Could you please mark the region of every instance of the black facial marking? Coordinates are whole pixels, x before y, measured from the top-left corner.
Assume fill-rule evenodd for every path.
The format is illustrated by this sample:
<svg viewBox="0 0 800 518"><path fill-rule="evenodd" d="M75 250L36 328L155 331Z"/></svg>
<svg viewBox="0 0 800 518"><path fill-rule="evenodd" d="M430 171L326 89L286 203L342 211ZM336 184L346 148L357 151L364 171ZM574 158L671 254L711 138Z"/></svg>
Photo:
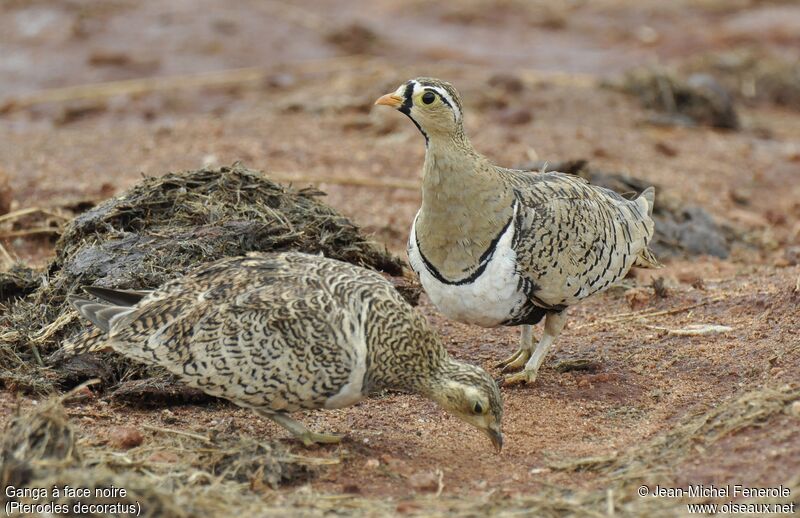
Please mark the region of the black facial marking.
<svg viewBox="0 0 800 518"><path fill-rule="evenodd" d="M456 110L453 110L453 106L451 104L444 96L440 95L439 96L440 98L444 104L445 104L452 110L454 111Z"/></svg>
<svg viewBox="0 0 800 518"><path fill-rule="evenodd" d="M403 94L404 100L402 105L397 109L408 116L425 138L426 146L428 146L429 138L418 122L411 116L411 110L413 102L413 93L414 85L413 81L409 81L407 84Z"/></svg>
<svg viewBox="0 0 800 518"><path fill-rule="evenodd" d="M403 103L398 110L409 116L413 101L412 97L413 95L414 84L411 80L407 84L403 95L404 99Z"/></svg>

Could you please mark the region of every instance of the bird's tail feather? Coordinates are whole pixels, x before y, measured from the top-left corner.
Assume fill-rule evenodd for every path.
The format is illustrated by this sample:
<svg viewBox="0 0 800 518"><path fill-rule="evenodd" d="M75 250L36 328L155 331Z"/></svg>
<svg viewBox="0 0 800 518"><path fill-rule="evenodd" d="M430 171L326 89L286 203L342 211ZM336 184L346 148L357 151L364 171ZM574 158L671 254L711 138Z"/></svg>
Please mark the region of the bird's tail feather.
<svg viewBox="0 0 800 518"><path fill-rule="evenodd" d="M640 193L640 195L635 200L646 213L648 218L643 222L647 231L646 243L652 238L654 230L654 223L652 219L653 210L655 199L655 191L654 187L650 186ZM636 258L633 265L638 267L647 268L659 268L663 266L658 260L649 248L645 246Z"/></svg>
<svg viewBox="0 0 800 518"><path fill-rule="evenodd" d="M77 310L81 316L89 320L104 332L109 333L111 321L116 316L132 311L129 306L121 306L102 303L86 299L80 297L72 296L68 300Z"/></svg>
<svg viewBox="0 0 800 518"><path fill-rule="evenodd" d="M66 341L49 359L53 362L57 362L69 357L85 353L102 351L111 349L108 334L114 318L134 311L132 306L150 292L124 291L93 287L84 287L85 291L110 303L99 302L76 296L71 296L67 299L82 317L92 322L96 327L89 329Z"/></svg>
<svg viewBox="0 0 800 518"><path fill-rule="evenodd" d="M93 286L82 286L83 290L93 296L117 306L132 306L138 303L144 297L151 293L150 291L130 290L121 290L105 288Z"/></svg>
<svg viewBox="0 0 800 518"><path fill-rule="evenodd" d="M637 201L642 200L648 204L646 208L648 216L652 217L653 210L655 198L655 191L654 187L650 186L643 191L637 198Z"/></svg>

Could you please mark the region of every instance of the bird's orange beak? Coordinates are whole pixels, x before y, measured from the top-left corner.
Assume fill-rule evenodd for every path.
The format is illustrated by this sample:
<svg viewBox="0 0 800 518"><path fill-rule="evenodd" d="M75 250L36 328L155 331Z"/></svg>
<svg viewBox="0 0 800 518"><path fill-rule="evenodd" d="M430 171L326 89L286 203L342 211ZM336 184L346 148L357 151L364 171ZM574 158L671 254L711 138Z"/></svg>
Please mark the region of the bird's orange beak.
<svg viewBox="0 0 800 518"><path fill-rule="evenodd" d="M404 99L394 93L390 93L382 96L375 101L374 105L384 105L389 106L394 108L398 108L404 103Z"/></svg>

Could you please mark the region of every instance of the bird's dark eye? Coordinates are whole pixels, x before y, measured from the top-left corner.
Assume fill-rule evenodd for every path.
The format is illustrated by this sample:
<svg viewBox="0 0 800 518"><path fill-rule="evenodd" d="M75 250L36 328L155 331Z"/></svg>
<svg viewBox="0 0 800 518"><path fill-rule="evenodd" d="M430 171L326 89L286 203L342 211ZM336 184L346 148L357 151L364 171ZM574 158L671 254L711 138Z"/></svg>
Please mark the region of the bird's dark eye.
<svg viewBox="0 0 800 518"><path fill-rule="evenodd" d="M482 414L483 412L483 407L480 402L478 402L476 401L473 405L473 412L476 414Z"/></svg>
<svg viewBox="0 0 800 518"><path fill-rule="evenodd" d="M422 100L424 104L429 104L433 103L436 97L434 93L430 91L426 91L422 96Z"/></svg>

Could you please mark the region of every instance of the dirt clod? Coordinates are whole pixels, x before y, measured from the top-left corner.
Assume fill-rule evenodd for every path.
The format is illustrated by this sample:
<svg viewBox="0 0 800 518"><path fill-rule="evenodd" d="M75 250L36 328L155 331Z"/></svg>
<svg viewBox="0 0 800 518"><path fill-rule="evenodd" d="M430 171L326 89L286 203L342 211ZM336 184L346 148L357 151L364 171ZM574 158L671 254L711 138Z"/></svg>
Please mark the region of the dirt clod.
<svg viewBox="0 0 800 518"><path fill-rule="evenodd" d="M662 276L653 279L651 286L656 296L660 298L667 298L670 294L666 279Z"/></svg>
<svg viewBox="0 0 800 518"><path fill-rule="evenodd" d="M496 119L498 123L506 125L521 125L529 123L533 120L533 116L530 110L523 108L509 108L502 108L496 115Z"/></svg>
<svg viewBox="0 0 800 518"><path fill-rule="evenodd" d="M705 54L688 60L680 66L685 73L706 73L711 74L730 91L734 93L741 99L748 101L766 102L800 111L800 63L791 56L760 49L742 47L730 50Z"/></svg>
<svg viewBox="0 0 800 518"><path fill-rule="evenodd" d="M626 74L618 88L627 93L637 96L644 107L654 110L664 115L656 121L682 125L704 125L734 130L739 128L739 118L736 112L733 99L727 90L712 75L697 73L684 78L672 71L662 69L647 68L634 70Z"/></svg>
<svg viewBox="0 0 800 518"><path fill-rule="evenodd" d="M488 84L493 87L503 90L508 93L518 94L524 90L525 86L522 80L516 75L505 73L499 73L491 76L488 81Z"/></svg>
<svg viewBox="0 0 800 518"><path fill-rule="evenodd" d="M786 261L788 266L795 266L800 264L800 246L790 246L785 249L784 253L784 257Z"/></svg>
<svg viewBox="0 0 800 518"><path fill-rule="evenodd" d="M343 51L349 54L356 54L374 52L381 44L381 39L377 33L365 25L358 23L354 23L334 29L327 33L325 37L326 41Z"/></svg>
<svg viewBox="0 0 800 518"><path fill-rule="evenodd" d="M428 471L423 472L417 472L408 477L408 484L414 489L418 491L431 492L435 492L439 489L441 482L441 474L436 472Z"/></svg>
<svg viewBox="0 0 800 518"><path fill-rule="evenodd" d="M113 447L119 449L130 449L142 445L144 438L140 431L133 427L129 426L120 426L109 429L109 444Z"/></svg>

